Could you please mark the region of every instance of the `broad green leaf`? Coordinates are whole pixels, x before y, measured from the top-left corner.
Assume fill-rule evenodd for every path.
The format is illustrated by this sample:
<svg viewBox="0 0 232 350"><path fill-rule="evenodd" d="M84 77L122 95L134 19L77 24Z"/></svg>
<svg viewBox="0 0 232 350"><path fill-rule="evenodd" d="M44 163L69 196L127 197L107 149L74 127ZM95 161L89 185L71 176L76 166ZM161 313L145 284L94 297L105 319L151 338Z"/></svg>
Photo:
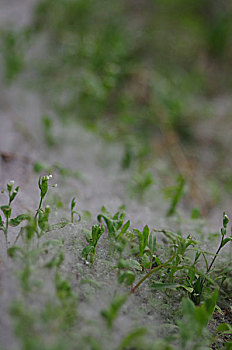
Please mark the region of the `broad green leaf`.
<svg viewBox="0 0 232 350"><path fill-rule="evenodd" d="M230 241L232 241L232 237L230 237L223 239L223 240L221 244L221 248L222 247Z"/></svg>
<svg viewBox="0 0 232 350"><path fill-rule="evenodd" d="M192 317L194 316L195 306L193 302L189 299L187 298L183 298L182 303L183 314L186 315L190 315Z"/></svg>
<svg viewBox="0 0 232 350"><path fill-rule="evenodd" d="M149 249L153 255L154 253L155 255L156 247L156 236L155 232L150 232L148 245Z"/></svg>
<svg viewBox="0 0 232 350"><path fill-rule="evenodd" d="M10 218L11 214L11 209L9 205L4 205L0 207L0 209L1 209L3 213L6 218Z"/></svg>
<svg viewBox="0 0 232 350"><path fill-rule="evenodd" d="M144 241L143 234L137 229L135 230L138 236L139 244L139 248L140 256L142 256L144 252L144 247L145 249L144 245Z"/></svg>
<svg viewBox="0 0 232 350"><path fill-rule="evenodd" d="M205 304L204 302L205 308L210 318L212 316L217 302L218 296L218 291L219 290L215 289L211 297L205 300Z"/></svg>
<svg viewBox="0 0 232 350"><path fill-rule="evenodd" d="M22 215L18 215L16 218L10 219L9 224L10 226L15 227L19 225L22 221L30 219L30 216L27 214L20 214Z"/></svg>
<svg viewBox="0 0 232 350"><path fill-rule="evenodd" d="M223 323L219 325L217 329L217 332L222 332L227 331L231 330L230 331L232 330L232 326L227 323Z"/></svg>
<svg viewBox="0 0 232 350"><path fill-rule="evenodd" d="M144 244L144 249L146 247L148 240L149 233L149 229L147 225L146 225L143 230L143 234Z"/></svg>

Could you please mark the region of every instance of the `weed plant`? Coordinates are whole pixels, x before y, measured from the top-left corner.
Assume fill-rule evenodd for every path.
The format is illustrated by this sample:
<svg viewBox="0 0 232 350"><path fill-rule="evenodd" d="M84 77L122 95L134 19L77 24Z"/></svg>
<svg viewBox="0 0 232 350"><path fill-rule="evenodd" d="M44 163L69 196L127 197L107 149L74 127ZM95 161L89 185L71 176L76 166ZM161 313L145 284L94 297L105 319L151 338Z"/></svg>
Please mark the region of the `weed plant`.
<svg viewBox="0 0 232 350"><path fill-rule="evenodd" d="M92 268L101 258L97 250L100 240L108 239L109 245L109 259L112 272L117 275L117 281L120 292L114 295L109 305L100 311L99 316L105 321L106 331L110 335L114 331L115 325L122 309L138 290L142 291L144 284L148 282L149 289L154 293L163 293L177 303L182 301L182 318L176 321L175 327L176 331L168 337L159 340L152 344L146 340L147 328L136 328L129 331L112 349L117 350L126 349L133 345L135 349L161 349L180 350L194 349L198 350L208 349L211 343L217 344L224 338L225 349L230 349L230 341L225 337L231 335L231 326L229 322L221 322L213 334L209 334L208 327L214 316L215 309L221 310L217 303L219 299L228 300L229 296L224 286L228 276L228 270L218 272L215 266L217 258L223 248L232 241L232 237L228 233L229 218L223 212L223 223L221 231L221 241L215 254L209 253L201 248L200 244L192 237L162 229L150 229L146 224L142 230L132 228L130 220L126 220L125 206L123 206L113 215L103 206L101 212L97 217L98 224L93 225L90 231L86 231L86 240L88 244L82 249L81 257L90 262ZM1 229L6 239L8 255L20 266L18 273L22 297L13 303L11 313L16 325L16 333L21 342L23 350L46 349L61 349L74 349L77 338L83 349L95 348L104 349L101 343L93 336L87 337L81 332L74 331L79 328L78 299L71 282L63 276L62 267L65 257L65 251L64 240L53 239L47 234L53 229L63 227L69 223L73 224L75 213L80 218L79 213L75 211L76 199L72 199L70 209L70 221L50 225L49 220L50 208L43 205L47 193L51 176L41 176L38 182L40 197L38 207L34 215L23 214L11 219L12 204L19 190L12 181L7 184L8 204L1 206L5 221L1 220ZM41 293L43 289L43 283L39 278L40 273L48 276L53 286L51 296L36 308L38 301L35 293ZM21 238L21 245L8 245L9 228L20 225L24 220L27 224L20 229L17 239ZM162 243L159 236L164 234L166 243ZM47 326L52 335L52 340L48 338ZM86 278L85 283L92 283L92 279ZM30 306L31 297L34 301L35 305Z"/></svg>

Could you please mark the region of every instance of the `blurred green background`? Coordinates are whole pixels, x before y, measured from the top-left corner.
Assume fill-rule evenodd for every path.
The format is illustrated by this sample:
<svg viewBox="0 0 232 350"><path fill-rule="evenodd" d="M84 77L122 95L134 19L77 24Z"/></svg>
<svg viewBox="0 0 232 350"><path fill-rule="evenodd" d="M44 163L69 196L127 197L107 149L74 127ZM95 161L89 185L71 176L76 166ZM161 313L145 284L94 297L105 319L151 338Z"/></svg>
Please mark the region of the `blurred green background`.
<svg viewBox="0 0 232 350"><path fill-rule="evenodd" d="M3 52L6 68L5 80L12 81L24 66L22 57L27 49L37 45L40 49L30 62L32 78L29 84L39 88L63 122L70 118L77 119L89 128L110 140L117 140L125 145L125 154L121 164L124 168L129 167L133 159L150 160L160 156L170 158L177 173L181 173L190 184L200 182L195 172L207 178L211 201L213 197L219 200L220 184L230 194L232 190L232 176L230 172L230 161L223 156L230 147L230 141L224 142L224 131L229 129L231 117L226 111L223 115L215 113L215 100L224 105L224 97L230 96L232 85L232 2L224 0L84 0L46 0L40 2L36 8L31 25L19 33L5 33L3 37ZM198 185L192 185L192 194Z"/></svg>

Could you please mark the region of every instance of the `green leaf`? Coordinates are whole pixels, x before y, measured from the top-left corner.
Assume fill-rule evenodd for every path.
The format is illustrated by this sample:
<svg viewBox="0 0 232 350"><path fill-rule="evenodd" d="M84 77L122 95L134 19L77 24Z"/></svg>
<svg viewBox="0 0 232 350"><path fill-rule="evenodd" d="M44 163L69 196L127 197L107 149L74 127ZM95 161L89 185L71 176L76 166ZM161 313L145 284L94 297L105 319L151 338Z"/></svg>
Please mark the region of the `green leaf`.
<svg viewBox="0 0 232 350"><path fill-rule="evenodd" d="M125 282L127 284L125 285L131 286L135 279L135 273L129 270L121 273L119 273L118 278L118 282L121 283Z"/></svg>
<svg viewBox="0 0 232 350"><path fill-rule="evenodd" d="M146 225L143 230L143 234L144 244L144 250L146 246L147 245L149 233L149 229L147 225Z"/></svg>
<svg viewBox="0 0 232 350"><path fill-rule="evenodd" d="M48 220L50 212L50 208L48 207L46 207L45 210L40 209L39 211L38 224L39 228L43 231L47 231L49 229L49 225Z"/></svg>
<svg viewBox="0 0 232 350"><path fill-rule="evenodd" d="M175 193L172 199L170 207L166 215L169 216L171 216L175 214L177 206L183 194L184 190L185 180L182 175L180 175L177 180L177 184Z"/></svg>
<svg viewBox="0 0 232 350"><path fill-rule="evenodd" d="M95 250L93 246L86 246L82 251L82 255L86 261L88 259L88 255L92 254L92 252L93 254Z"/></svg>
<svg viewBox="0 0 232 350"><path fill-rule="evenodd" d="M148 244L149 249L152 254L155 254L156 248L156 236L155 232L150 232Z"/></svg>
<svg viewBox="0 0 232 350"><path fill-rule="evenodd" d="M99 226L97 225L93 225L92 228L92 243L90 240L91 246L92 244L95 248L96 247L99 240L101 236L104 232L104 227L103 225Z"/></svg>
<svg viewBox="0 0 232 350"><path fill-rule="evenodd" d="M113 323L118 315L121 308L126 301L128 296L127 293L126 295L118 296L115 297L108 308L109 309L102 310L101 312L101 316L106 320L107 326L108 328L112 328L113 324Z"/></svg>
<svg viewBox="0 0 232 350"><path fill-rule="evenodd" d="M11 214L11 209L9 205L4 205L0 207L3 213L6 218L10 218Z"/></svg>
<svg viewBox="0 0 232 350"><path fill-rule="evenodd" d="M7 252L8 256L12 257L11 258L15 257L18 252L22 252L23 251L21 247L15 246L11 246L13 247L8 248Z"/></svg>
<svg viewBox="0 0 232 350"><path fill-rule="evenodd" d="M193 292L193 288L185 285L180 285L180 287L181 287L187 291L188 293L192 293Z"/></svg>
<svg viewBox="0 0 232 350"><path fill-rule="evenodd" d="M232 237L230 237L223 239L223 240L221 244L221 248L230 241L232 241Z"/></svg>
<svg viewBox="0 0 232 350"><path fill-rule="evenodd" d="M145 328L140 328L132 331L125 336L121 342L117 350L125 350L129 346L133 345L136 340L137 343L138 339L146 335L147 333L147 329Z"/></svg>
<svg viewBox="0 0 232 350"><path fill-rule="evenodd" d="M205 308L210 318L213 315L215 307L217 302L218 296L218 291L219 290L215 289L211 297L205 300L205 304L204 302Z"/></svg>
<svg viewBox="0 0 232 350"><path fill-rule="evenodd" d="M75 207L76 203L75 199L77 198L73 197L71 203L71 211L73 211L74 207Z"/></svg>
<svg viewBox="0 0 232 350"><path fill-rule="evenodd" d="M223 213L223 227L226 229L229 222L229 218L228 217L225 213L224 211Z"/></svg>
<svg viewBox="0 0 232 350"><path fill-rule="evenodd" d="M222 332L230 330L231 332L232 328L229 324L225 323L223 323L219 325L217 329L217 332Z"/></svg>
<svg viewBox="0 0 232 350"><path fill-rule="evenodd" d="M116 232L116 228L115 221L111 219L104 215L101 214L97 216L97 219L100 223L102 218L103 219L104 219L106 225L108 230L109 237L115 237Z"/></svg>
<svg viewBox="0 0 232 350"><path fill-rule="evenodd" d="M144 252L144 243L143 234L137 229L133 230L137 233L139 242L139 248L140 256L142 256Z"/></svg>
<svg viewBox="0 0 232 350"><path fill-rule="evenodd" d="M18 185L10 196L10 203L13 201L17 194L19 189L19 187Z"/></svg>
<svg viewBox="0 0 232 350"><path fill-rule="evenodd" d="M10 219L9 224L10 226L15 227L17 226L23 221L30 219L30 216L27 214L20 214L22 215L18 215L16 218Z"/></svg>
<svg viewBox="0 0 232 350"><path fill-rule="evenodd" d="M4 224L3 220L2 219L1 214L0 217L0 230L5 231Z"/></svg>
<svg viewBox="0 0 232 350"><path fill-rule="evenodd" d="M123 226L119 235L118 238L122 235L124 235L128 229L130 225L130 220L128 220Z"/></svg>
<svg viewBox="0 0 232 350"><path fill-rule="evenodd" d="M40 195L42 199L44 198L48 190L48 176L43 176L39 178L38 184L41 192Z"/></svg>

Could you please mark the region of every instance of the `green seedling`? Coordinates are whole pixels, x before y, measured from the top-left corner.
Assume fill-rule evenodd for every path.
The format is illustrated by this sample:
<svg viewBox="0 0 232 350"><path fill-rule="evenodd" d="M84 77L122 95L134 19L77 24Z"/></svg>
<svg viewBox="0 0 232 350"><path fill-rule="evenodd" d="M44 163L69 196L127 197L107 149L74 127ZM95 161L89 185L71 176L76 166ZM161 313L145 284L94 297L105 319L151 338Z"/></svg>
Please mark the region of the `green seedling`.
<svg viewBox="0 0 232 350"><path fill-rule="evenodd" d="M225 212L223 214L223 226L221 229L221 240L218 248L210 264L208 264L208 262L204 254L204 258L206 265L206 274L209 275L212 269L216 259L218 256L222 248L228 243L232 241L232 234L230 237L226 237L227 233L227 228L229 221L229 219ZM204 277L200 276L199 275L196 281L193 285L193 291L191 294L191 298L196 304L200 304L201 297L205 284L206 281Z"/></svg>
<svg viewBox="0 0 232 350"><path fill-rule="evenodd" d="M136 196L137 198L142 200L147 192L151 187L154 183L154 179L152 173L150 172L146 172L142 171L144 172L139 172L133 176L132 180L132 184L131 184L129 189L131 194Z"/></svg>
<svg viewBox="0 0 232 350"><path fill-rule="evenodd" d="M139 346L138 350L139 349L143 348L143 345L140 345L141 341L146 335L147 333L147 329L145 328L139 328L133 330L126 335L120 343L116 350L135 349L137 349L138 344L141 346Z"/></svg>
<svg viewBox="0 0 232 350"><path fill-rule="evenodd" d="M101 315L105 320L108 328L112 328L115 321L119 313L121 308L124 304L126 301L128 297L127 293L126 295L116 296L112 301L110 305L107 309L101 311Z"/></svg>
<svg viewBox="0 0 232 350"><path fill-rule="evenodd" d="M218 293L217 288L210 297L206 299L204 303L199 306L195 306L191 300L184 298L182 302L183 314L183 321L178 322L179 330L180 349L182 350L193 349L201 349L203 344L206 346L210 344L210 340L207 329L207 326L214 312L218 297Z"/></svg>
<svg viewBox="0 0 232 350"><path fill-rule="evenodd" d="M198 275L200 278L204 278L214 284L215 284L206 274L201 272L195 268L195 266L200 256L199 252L196 253L193 265L185 259L186 254L190 246L194 246L197 242L192 239L190 235L186 238L181 237L179 234L174 234L173 232L153 229L154 232L162 232L172 243L173 251L170 252L170 256L167 257L165 262L161 262L161 260L156 253L156 241L154 236L150 236L149 242L147 236L147 231L146 229L143 236L140 232L140 256L143 252L143 262L146 268L150 267L147 273L137 282L135 286L131 288L131 293L134 293L140 285L150 278L152 274L162 271L168 271L165 273L166 279L169 277L167 282L165 281L157 281L152 284L152 288L159 289L170 289L183 288L190 294L194 292L194 288L190 281L193 281L194 277ZM152 258L150 261L144 258L147 254ZM177 271L180 275L177 281L175 281ZM144 248L144 243L148 244L147 248Z"/></svg>
<svg viewBox="0 0 232 350"><path fill-rule="evenodd" d="M160 264L160 260L159 259L156 255L156 235L154 231L149 232L149 229L147 225L146 225L143 230L144 231L137 230L139 229L134 229L134 232L137 233L139 244L139 255L141 263L141 266L145 269L149 269L150 271L153 267L158 265L156 264Z"/></svg>
<svg viewBox="0 0 232 350"><path fill-rule="evenodd" d="M92 231L87 231L86 235L86 239L89 245L85 247L82 251L82 256L87 260L89 256L91 265L94 261L96 248L99 240L105 230L103 225L93 225L92 227Z"/></svg>
<svg viewBox="0 0 232 350"><path fill-rule="evenodd" d="M0 216L0 230L2 230L5 236L6 246L7 249L8 247L8 234L9 226L15 227L17 226L23 221L28 219L29 215L25 214L18 215L17 217L13 218L11 218L12 209L11 207L12 203L17 195L19 190L19 186L18 186L14 189L13 190L14 182L15 181L11 181L7 184L8 200L8 204L6 205L1 206L0 208L4 216L6 221L4 222L1 215Z"/></svg>
<svg viewBox="0 0 232 350"><path fill-rule="evenodd" d="M48 189L48 182L52 177L52 175L46 175L39 178L38 184L40 191L40 200L38 208L36 211L35 218L36 219L39 214L39 213L42 209L42 204L45 197L47 193ZM56 187L56 185L53 185L53 187Z"/></svg>
<svg viewBox="0 0 232 350"><path fill-rule="evenodd" d="M72 299L74 296L71 285L70 284L68 280L64 279L61 277L59 272L57 272L55 276L55 284L57 296L62 302L65 301L69 300L67 299Z"/></svg>
<svg viewBox="0 0 232 350"><path fill-rule="evenodd" d="M125 212L120 210L117 212L112 216L106 210L103 206L102 209L103 214L98 214L97 219L100 223L102 219L106 222L105 223L108 231L108 235L110 240L116 240L126 232L130 225L130 221L127 221L124 226L123 223L125 216Z"/></svg>
<svg viewBox="0 0 232 350"><path fill-rule="evenodd" d="M123 259L121 258L118 262L116 266L116 267L118 270L118 282L121 283L119 284L124 283L129 286L132 286L135 280L136 276L136 271L142 271L142 267L137 260L133 259Z"/></svg>
<svg viewBox="0 0 232 350"><path fill-rule="evenodd" d="M223 216L223 226L221 229L221 241L219 246L210 264L207 268L207 274L210 273L211 270L215 262L215 261L219 254L222 248L228 243L232 241L232 235L229 237L225 237L227 233L227 228L229 221L229 220L228 216L227 216L224 211Z"/></svg>
<svg viewBox="0 0 232 350"><path fill-rule="evenodd" d="M71 211L71 223L75 222L74 221L74 215L75 213L78 217L78 222L82 221L81 220L81 215L76 211L74 209L76 205L76 199L74 196L71 202L70 213Z"/></svg>
<svg viewBox="0 0 232 350"><path fill-rule="evenodd" d="M142 257L144 253L148 243L149 231L149 229L147 225L146 225L141 233L139 230L136 230L138 236L139 244L139 255Z"/></svg>
<svg viewBox="0 0 232 350"><path fill-rule="evenodd" d="M176 210L181 198L182 198L184 191L185 180L183 176L179 176L177 180L177 184L174 190L174 193L171 202L170 206L167 212L167 216L171 216L175 214Z"/></svg>

